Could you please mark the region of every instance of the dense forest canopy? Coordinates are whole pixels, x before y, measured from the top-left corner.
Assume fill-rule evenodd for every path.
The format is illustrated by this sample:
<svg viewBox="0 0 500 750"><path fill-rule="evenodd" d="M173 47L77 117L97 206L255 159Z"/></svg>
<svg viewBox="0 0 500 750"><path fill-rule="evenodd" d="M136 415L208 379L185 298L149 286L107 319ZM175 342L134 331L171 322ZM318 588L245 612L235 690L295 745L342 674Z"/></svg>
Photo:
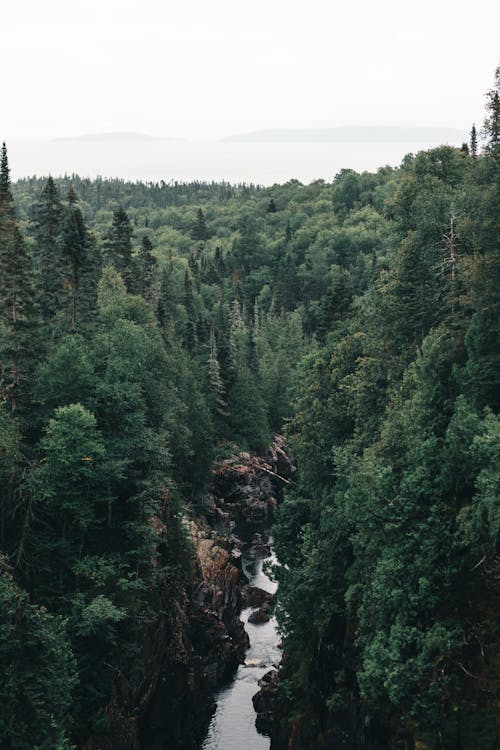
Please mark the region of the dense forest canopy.
<svg viewBox="0 0 500 750"><path fill-rule="evenodd" d="M278 612L286 653L280 681L281 729L305 750L349 735L355 748L363 725L388 744L398 739L428 747L496 748L499 636L493 597L498 593L499 465L500 115L499 72L488 99L482 147L475 132L461 149L444 146L406 157L399 168L384 167L372 174L343 170L332 182L288 183L264 189L253 185L140 183L74 177L25 179L11 185L7 149L3 146L0 168L0 673L0 745L8 750L62 750L107 733L113 716L137 714L153 688L145 678L144 632L163 613L178 608L192 577L192 550L185 519L203 512L204 492L213 460L238 448L262 451L284 425L299 467L299 476L279 511L274 533L280 561Z"/></svg>

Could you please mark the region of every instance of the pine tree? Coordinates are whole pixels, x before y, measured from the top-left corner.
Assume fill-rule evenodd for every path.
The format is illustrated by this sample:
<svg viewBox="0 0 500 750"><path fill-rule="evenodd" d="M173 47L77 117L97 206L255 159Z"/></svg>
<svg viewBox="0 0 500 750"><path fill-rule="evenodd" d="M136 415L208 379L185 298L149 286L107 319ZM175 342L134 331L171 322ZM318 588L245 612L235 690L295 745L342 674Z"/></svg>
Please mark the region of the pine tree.
<svg viewBox="0 0 500 750"><path fill-rule="evenodd" d="M176 310L175 293L172 276L172 266L170 262L163 270L161 278L156 315L165 341L172 341L175 333L175 324Z"/></svg>
<svg viewBox="0 0 500 750"><path fill-rule="evenodd" d="M274 199L271 198L266 210L267 213L275 213L277 212L277 208Z"/></svg>
<svg viewBox="0 0 500 750"><path fill-rule="evenodd" d="M65 272L66 280L65 286L70 299L71 321L71 329L76 330L77 326L78 310L81 294L81 279L84 267L88 260L88 253L89 237L84 222L82 214L78 206L76 194L71 187L68 197L68 205L64 212L62 231L62 251L66 264Z"/></svg>
<svg viewBox="0 0 500 750"><path fill-rule="evenodd" d="M0 276L2 287L0 298L0 397L7 400L12 410L16 410L20 397L26 396L28 374L33 362L38 342L33 332L36 324L31 261L15 215L13 199L11 194L7 150L4 143L1 154L0 173Z"/></svg>
<svg viewBox="0 0 500 750"><path fill-rule="evenodd" d="M81 270L79 285L78 316L78 321L83 324L84 328L92 328L95 323L97 315L97 306L98 286L102 271L102 257L100 248L93 234L87 231L86 238L86 250L85 261Z"/></svg>
<svg viewBox="0 0 500 750"><path fill-rule="evenodd" d="M10 171L8 159L7 147L4 141L0 152L0 197L3 193L3 197L6 198L10 193ZM9 198L12 200L12 197Z"/></svg>
<svg viewBox="0 0 500 750"><path fill-rule="evenodd" d="M221 277L225 274L225 264L222 250L220 246L217 246L215 250L214 262L218 272Z"/></svg>
<svg viewBox="0 0 500 750"><path fill-rule="evenodd" d="M495 72L495 79L493 87L487 94L487 105L486 103L487 115L484 125L484 132L487 138L486 153L492 157L498 165L500 162L500 65Z"/></svg>
<svg viewBox="0 0 500 750"><path fill-rule="evenodd" d="M57 187L53 179L49 177L34 208L34 224L35 258L41 307L42 313L46 321L51 320L63 305L65 273L61 244L61 236L64 212Z"/></svg>
<svg viewBox="0 0 500 750"><path fill-rule="evenodd" d="M132 240L133 230L128 215L122 207L114 211L113 216L112 226L105 238L104 249L104 257L105 261L113 264L124 280L126 286L129 291L133 290L134 281L132 263Z"/></svg>
<svg viewBox="0 0 500 750"><path fill-rule="evenodd" d="M221 375L221 370L218 357L216 337L213 321L210 326L210 353L208 363L208 375L210 391L212 395L214 406L214 410L220 426L228 416L228 409L226 401L225 390Z"/></svg>
<svg viewBox="0 0 500 750"><path fill-rule="evenodd" d="M203 212L201 208L198 208L196 218L196 222L193 228L192 235L193 239L201 242L205 242L211 235L207 227L205 217Z"/></svg>
<svg viewBox="0 0 500 750"><path fill-rule="evenodd" d="M186 310L187 318L186 324L185 343L188 350L192 353L194 352L196 345L196 318L192 280L188 271L186 269L184 279L184 305Z"/></svg>
<svg viewBox="0 0 500 750"><path fill-rule="evenodd" d="M243 319L241 308L239 301L235 298L232 304L230 317L229 340L229 347L231 367L234 373L237 373L241 368L247 364L248 350L248 333L245 325Z"/></svg>
<svg viewBox="0 0 500 750"><path fill-rule="evenodd" d="M134 291L142 296L146 300L151 303L154 295L154 287L156 276L157 261L152 252L153 246L148 236L144 236L135 264L137 272Z"/></svg>
<svg viewBox="0 0 500 750"><path fill-rule="evenodd" d="M470 145L469 152L471 156L475 159L477 158L478 149L477 134L475 125L473 123L470 135Z"/></svg>

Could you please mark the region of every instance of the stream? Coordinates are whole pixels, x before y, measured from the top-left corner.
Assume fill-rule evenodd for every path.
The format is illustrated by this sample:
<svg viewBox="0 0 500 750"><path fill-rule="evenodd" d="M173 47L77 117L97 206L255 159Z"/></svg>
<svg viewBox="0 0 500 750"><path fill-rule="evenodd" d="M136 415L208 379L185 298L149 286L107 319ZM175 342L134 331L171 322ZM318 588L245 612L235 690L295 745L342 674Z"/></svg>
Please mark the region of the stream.
<svg viewBox="0 0 500 750"><path fill-rule="evenodd" d="M271 669L278 666L280 660L279 639L274 618L263 624L253 624L248 622L249 617L256 607L248 607L242 611L240 616L250 639L250 647L246 654L245 663L239 666L231 683L220 690L216 695L217 707L210 724L207 736L201 750L269 750L270 739L258 733L255 727L256 716L252 702L252 696L259 691L258 681ZM272 593L276 591L276 585L263 571L263 558L243 556L242 563L243 569L251 585ZM266 560L276 564L274 554Z"/></svg>

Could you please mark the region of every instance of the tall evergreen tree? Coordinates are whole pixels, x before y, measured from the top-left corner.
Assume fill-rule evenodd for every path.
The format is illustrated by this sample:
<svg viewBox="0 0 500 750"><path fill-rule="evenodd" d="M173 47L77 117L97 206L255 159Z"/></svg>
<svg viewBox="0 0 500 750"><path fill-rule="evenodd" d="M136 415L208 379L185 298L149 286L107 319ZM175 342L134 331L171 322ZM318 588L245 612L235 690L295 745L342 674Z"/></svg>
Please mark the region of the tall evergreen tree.
<svg viewBox="0 0 500 750"><path fill-rule="evenodd" d="M61 237L64 213L58 190L53 178L49 177L34 208L34 221L35 259L39 295L42 313L46 321L51 320L58 311L62 308L64 299L65 266L62 254Z"/></svg>
<svg viewBox="0 0 500 750"><path fill-rule="evenodd" d="M0 167L0 277L2 285L2 292L0 296L0 396L8 401L12 410L16 410L20 398L26 396L28 373L34 362L35 350L38 342L34 334L35 322L35 312L31 261L15 214L10 182L7 149L3 143Z"/></svg>
<svg viewBox="0 0 500 750"><path fill-rule="evenodd" d="M129 291L133 289L134 283L132 261L132 239L133 231L129 217L125 210L121 207L113 212L113 217L112 226L106 236L104 244L104 260L114 265L117 270L121 275Z"/></svg>
<svg viewBox="0 0 500 750"><path fill-rule="evenodd" d="M213 407L217 418L219 429L226 419L228 415L228 409L226 401L225 390L224 384L221 375L221 370L218 357L217 346L214 323L212 322L210 326L210 352L208 362L208 376L209 386L213 401Z"/></svg>
<svg viewBox="0 0 500 750"><path fill-rule="evenodd" d="M139 294L151 304L153 301L156 275L157 261L152 252L153 246L148 236L144 236L135 264L137 273L135 283L135 292Z"/></svg>
<svg viewBox="0 0 500 750"><path fill-rule="evenodd" d="M486 104L487 114L484 125L484 130L487 140L486 149L486 153L493 158L497 166L500 167L500 65L495 72L495 78L493 87L487 94L487 102Z"/></svg>
<svg viewBox="0 0 500 750"><path fill-rule="evenodd" d="M196 216L196 222L193 228L192 235L193 239L201 242L205 242L211 236L209 231L207 227L205 217L202 209L198 208Z"/></svg>
<svg viewBox="0 0 500 750"><path fill-rule="evenodd" d="M475 125L473 123L470 135L470 145L469 152L472 157L476 160L478 153L478 148L477 133Z"/></svg>
<svg viewBox="0 0 500 750"><path fill-rule="evenodd" d="M68 195L68 204L64 212L62 231L62 251L66 264L65 274L66 278L66 293L70 300L71 322L71 329L76 331L81 299L81 286L83 269L89 260L88 254L89 238L84 222L82 214L77 204L76 192L72 191Z"/></svg>

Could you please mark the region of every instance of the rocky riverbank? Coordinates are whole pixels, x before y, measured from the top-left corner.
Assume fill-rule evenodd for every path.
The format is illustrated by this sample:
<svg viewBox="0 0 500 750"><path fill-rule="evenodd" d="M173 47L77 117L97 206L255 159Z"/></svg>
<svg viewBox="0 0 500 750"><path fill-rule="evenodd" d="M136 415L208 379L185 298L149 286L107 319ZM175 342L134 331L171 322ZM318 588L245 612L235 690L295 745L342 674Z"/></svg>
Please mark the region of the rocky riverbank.
<svg viewBox="0 0 500 750"><path fill-rule="evenodd" d="M243 663L249 639L240 618L241 609L250 606L258 607L256 617L263 623L269 618L270 594L249 585L242 567L242 554L244 550L257 557L268 557L269 548L265 534L261 533L271 521L273 512L294 472L293 462L287 454L282 437L278 436L264 456L241 452L215 464L207 494L205 516L186 520L186 527L193 544L193 572L191 588L183 593L183 604L177 608L174 620L163 624L162 637L167 644L162 654L158 646L157 681L139 721L141 750L163 750L167 747L174 747L178 750L193 750L199 746L214 710L214 691L232 675L239 664Z"/></svg>

